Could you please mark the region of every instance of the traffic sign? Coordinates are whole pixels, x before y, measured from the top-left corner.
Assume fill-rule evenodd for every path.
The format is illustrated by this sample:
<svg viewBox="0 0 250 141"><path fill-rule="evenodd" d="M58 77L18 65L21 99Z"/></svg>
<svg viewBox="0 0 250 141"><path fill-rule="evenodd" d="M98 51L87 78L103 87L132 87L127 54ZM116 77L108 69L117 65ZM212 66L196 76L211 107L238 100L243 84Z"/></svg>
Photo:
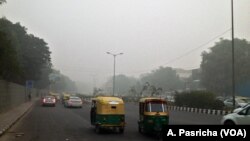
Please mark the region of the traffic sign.
<svg viewBox="0 0 250 141"><path fill-rule="evenodd" d="M26 88L30 88L29 89L33 88L34 85L34 81L32 80L26 80Z"/></svg>

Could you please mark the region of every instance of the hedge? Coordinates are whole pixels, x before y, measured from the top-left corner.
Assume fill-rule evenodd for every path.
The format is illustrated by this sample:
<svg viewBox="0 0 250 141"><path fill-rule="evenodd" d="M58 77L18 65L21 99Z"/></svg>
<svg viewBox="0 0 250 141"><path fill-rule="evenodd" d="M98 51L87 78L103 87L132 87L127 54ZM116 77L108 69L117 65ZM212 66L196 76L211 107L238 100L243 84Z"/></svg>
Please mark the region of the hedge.
<svg viewBox="0 0 250 141"><path fill-rule="evenodd" d="M175 105L178 106L190 107L194 108L211 109L215 109L219 110L223 109L224 105L222 101L216 99L216 97L213 93L205 91L193 91L189 92L177 93L175 96Z"/></svg>

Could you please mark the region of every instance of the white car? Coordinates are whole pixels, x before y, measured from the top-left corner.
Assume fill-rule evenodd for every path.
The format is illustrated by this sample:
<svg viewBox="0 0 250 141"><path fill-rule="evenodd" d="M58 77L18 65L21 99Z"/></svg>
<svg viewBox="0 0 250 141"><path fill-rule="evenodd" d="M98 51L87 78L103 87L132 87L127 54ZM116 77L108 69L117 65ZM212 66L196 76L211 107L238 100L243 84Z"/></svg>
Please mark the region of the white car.
<svg viewBox="0 0 250 141"><path fill-rule="evenodd" d="M247 106L241 110L240 110L237 112L231 113L224 116L223 117L221 121L221 124L226 125L250 125L250 105Z"/></svg>
<svg viewBox="0 0 250 141"><path fill-rule="evenodd" d="M235 105L237 108L245 106L247 103L250 103L250 98L246 97L245 97L237 96L239 97L235 97ZM233 106L233 100L234 99L230 98L228 100L227 98L224 102L224 105L227 107L232 108Z"/></svg>
<svg viewBox="0 0 250 141"><path fill-rule="evenodd" d="M83 102L82 102L81 98L74 96L70 96L68 100L66 101L65 102L65 107L77 107L82 108L82 106Z"/></svg>
<svg viewBox="0 0 250 141"><path fill-rule="evenodd" d="M232 111L235 113L236 113L240 111L244 108L250 105L250 103L247 104L242 107L237 108Z"/></svg>

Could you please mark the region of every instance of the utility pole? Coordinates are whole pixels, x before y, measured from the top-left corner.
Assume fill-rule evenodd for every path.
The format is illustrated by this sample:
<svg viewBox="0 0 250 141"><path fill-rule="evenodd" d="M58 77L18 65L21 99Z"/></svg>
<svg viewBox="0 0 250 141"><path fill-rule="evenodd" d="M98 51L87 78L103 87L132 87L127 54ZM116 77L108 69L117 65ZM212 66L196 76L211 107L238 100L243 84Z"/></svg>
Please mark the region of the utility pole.
<svg viewBox="0 0 250 141"><path fill-rule="evenodd" d="M232 26L232 88L233 104L233 108L235 108L235 57L234 53L235 55L234 50L234 4L233 0L231 0L231 18L232 22L231 20L232 24L231 22Z"/></svg>

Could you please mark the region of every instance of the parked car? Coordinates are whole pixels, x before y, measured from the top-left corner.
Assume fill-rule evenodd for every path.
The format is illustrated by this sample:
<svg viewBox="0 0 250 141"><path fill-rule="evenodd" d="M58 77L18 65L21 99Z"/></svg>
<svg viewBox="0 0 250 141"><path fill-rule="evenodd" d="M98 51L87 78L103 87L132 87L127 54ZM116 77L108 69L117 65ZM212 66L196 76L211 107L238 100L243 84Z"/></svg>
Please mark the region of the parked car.
<svg viewBox="0 0 250 141"><path fill-rule="evenodd" d="M166 101L173 103L175 102L175 100L174 96L168 96L164 99L166 99Z"/></svg>
<svg viewBox="0 0 250 141"><path fill-rule="evenodd" d="M235 97L235 105L237 108L242 107L249 103L250 103L250 98L246 97ZM226 99L224 102L224 105L227 107L232 108L233 106L233 99L232 98L228 98L230 99Z"/></svg>
<svg viewBox="0 0 250 141"><path fill-rule="evenodd" d="M237 112L231 113L224 116L223 117L221 121L222 124L225 125L250 125L250 105L246 106L241 110Z"/></svg>
<svg viewBox="0 0 250 141"><path fill-rule="evenodd" d="M82 105L83 103L81 98L74 96L70 96L68 100L65 101L64 106L67 107L77 107L82 108Z"/></svg>
<svg viewBox="0 0 250 141"><path fill-rule="evenodd" d="M42 98L42 106L51 106L55 107L56 105L56 98L53 96L46 96Z"/></svg>

